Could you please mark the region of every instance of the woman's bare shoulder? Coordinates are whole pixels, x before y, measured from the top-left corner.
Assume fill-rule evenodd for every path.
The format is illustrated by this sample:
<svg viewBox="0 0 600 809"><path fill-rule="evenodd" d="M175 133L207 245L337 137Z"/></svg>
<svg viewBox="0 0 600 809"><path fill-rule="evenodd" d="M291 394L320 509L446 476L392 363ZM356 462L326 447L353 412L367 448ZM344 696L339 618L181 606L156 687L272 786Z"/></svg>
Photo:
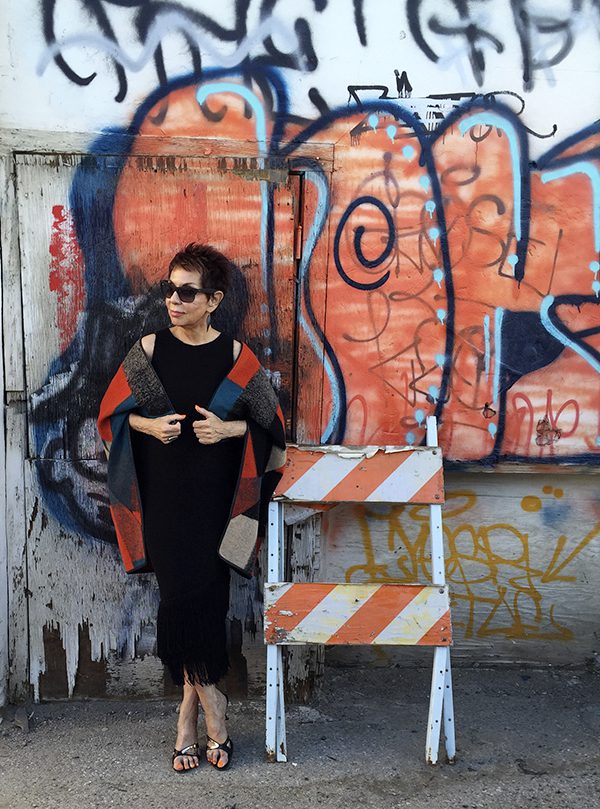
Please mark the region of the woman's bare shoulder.
<svg viewBox="0 0 600 809"><path fill-rule="evenodd" d="M152 333L144 336L141 339L141 344L144 351L148 359L148 360L152 360L155 344L156 338L156 334Z"/></svg>

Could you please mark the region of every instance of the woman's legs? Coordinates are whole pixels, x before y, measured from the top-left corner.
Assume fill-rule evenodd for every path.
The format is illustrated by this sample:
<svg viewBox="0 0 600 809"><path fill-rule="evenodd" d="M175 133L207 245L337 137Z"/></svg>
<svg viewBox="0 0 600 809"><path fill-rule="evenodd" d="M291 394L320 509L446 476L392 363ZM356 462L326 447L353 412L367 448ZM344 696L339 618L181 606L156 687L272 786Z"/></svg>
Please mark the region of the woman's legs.
<svg viewBox="0 0 600 809"><path fill-rule="evenodd" d="M179 710L175 748L180 751L189 745L197 743L198 695L194 686L184 681L182 700ZM186 770L196 768L199 764L199 757L192 755L183 755L174 757L173 768L177 770Z"/></svg>
<svg viewBox="0 0 600 809"><path fill-rule="evenodd" d="M206 723L207 735L218 743L224 743L228 737L225 719L227 704L227 697L214 685L196 685L195 690L204 710ZM207 759L221 769L227 764L229 757L226 751L218 749L213 750L207 749Z"/></svg>

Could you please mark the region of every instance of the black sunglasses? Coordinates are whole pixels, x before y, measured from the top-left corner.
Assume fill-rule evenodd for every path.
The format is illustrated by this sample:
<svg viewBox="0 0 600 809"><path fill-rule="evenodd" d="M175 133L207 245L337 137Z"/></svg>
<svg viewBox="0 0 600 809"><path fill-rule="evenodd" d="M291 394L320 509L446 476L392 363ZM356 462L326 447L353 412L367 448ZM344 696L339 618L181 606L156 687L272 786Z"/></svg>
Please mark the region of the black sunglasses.
<svg viewBox="0 0 600 809"><path fill-rule="evenodd" d="M169 300L176 291L180 300L185 303L190 303L194 301L197 294L202 293L208 295L214 294L217 290L209 288L197 288L186 286L177 286L169 280L160 280L160 288L163 299L164 298Z"/></svg>

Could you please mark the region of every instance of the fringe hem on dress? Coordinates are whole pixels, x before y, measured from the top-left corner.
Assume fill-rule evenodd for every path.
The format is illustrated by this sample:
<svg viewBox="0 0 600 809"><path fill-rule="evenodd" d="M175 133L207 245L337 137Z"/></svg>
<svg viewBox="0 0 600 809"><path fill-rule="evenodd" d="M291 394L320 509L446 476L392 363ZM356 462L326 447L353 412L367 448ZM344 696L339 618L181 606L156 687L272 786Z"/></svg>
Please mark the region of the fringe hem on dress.
<svg viewBox="0 0 600 809"><path fill-rule="evenodd" d="M215 684L227 673L229 666L226 644L226 632L225 623L228 605L221 603L224 596L214 593L212 599L207 591L181 595L160 603L157 622L157 655L167 667L175 685L183 685L184 680L192 684L208 685Z"/></svg>

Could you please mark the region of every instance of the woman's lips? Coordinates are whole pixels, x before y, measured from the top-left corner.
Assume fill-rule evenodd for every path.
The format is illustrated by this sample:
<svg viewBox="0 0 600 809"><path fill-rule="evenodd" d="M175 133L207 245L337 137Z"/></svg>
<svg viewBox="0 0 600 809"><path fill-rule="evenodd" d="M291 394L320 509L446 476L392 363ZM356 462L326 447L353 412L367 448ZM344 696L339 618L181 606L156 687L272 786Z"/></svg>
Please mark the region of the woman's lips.
<svg viewBox="0 0 600 809"><path fill-rule="evenodd" d="M183 315L185 313L183 312L174 310L170 310L169 313L171 317L178 317Z"/></svg>

